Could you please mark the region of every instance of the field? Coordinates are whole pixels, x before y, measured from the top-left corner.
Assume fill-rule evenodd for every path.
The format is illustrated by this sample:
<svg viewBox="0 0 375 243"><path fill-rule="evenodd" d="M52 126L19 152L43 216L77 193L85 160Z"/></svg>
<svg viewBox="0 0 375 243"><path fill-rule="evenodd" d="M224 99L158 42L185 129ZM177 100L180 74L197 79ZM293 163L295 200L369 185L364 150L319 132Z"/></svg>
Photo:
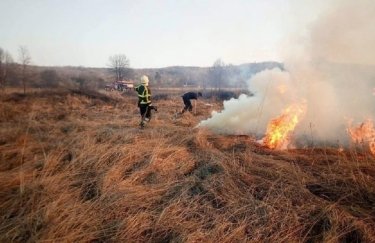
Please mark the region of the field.
<svg viewBox="0 0 375 243"><path fill-rule="evenodd" d="M355 146L343 150L317 145L311 148L276 151L261 146L250 136L231 136L215 134L207 130L194 128L202 119L208 118L212 109L220 110L221 103L210 100L199 102L195 114L186 114L182 117L173 120L173 113L183 107L179 95L157 95L154 102L158 107L158 111L145 129L138 129L139 118L135 93L124 94L50 90L25 94L13 93L1 94L0 103L0 242L224 242L375 242L375 158L364 149ZM209 101L214 106L205 106Z"/></svg>

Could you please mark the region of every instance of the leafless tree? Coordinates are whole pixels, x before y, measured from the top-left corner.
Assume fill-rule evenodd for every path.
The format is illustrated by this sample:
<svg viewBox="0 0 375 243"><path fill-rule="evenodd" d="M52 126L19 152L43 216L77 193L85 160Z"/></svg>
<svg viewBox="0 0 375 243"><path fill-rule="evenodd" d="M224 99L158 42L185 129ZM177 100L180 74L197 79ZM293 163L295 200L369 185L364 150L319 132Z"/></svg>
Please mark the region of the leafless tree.
<svg viewBox="0 0 375 243"><path fill-rule="evenodd" d="M10 54L6 51L1 48L0 49L0 86L1 86L3 91L4 91L9 70L13 61L13 60Z"/></svg>
<svg viewBox="0 0 375 243"><path fill-rule="evenodd" d="M226 78L226 71L224 62L220 59L217 59L212 66L209 71L209 79L211 84L215 89L216 90L220 90L223 83L225 82Z"/></svg>
<svg viewBox="0 0 375 243"><path fill-rule="evenodd" d="M19 49L19 61L21 65L21 80L23 85L24 93L25 95L26 91L26 87L27 71L27 67L30 63L31 62L31 58L28 50L26 46L20 46Z"/></svg>
<svg viewBox="0 0 375 243"><path fill-rule="evenodd" d="M124 78L128 78L128 77L131 72L130 67L129 69L130 63L130 62L126 55L122 54L117 54L119 55L110 56L109 59L109 66L112 72L115 74L116 80L117 81L123 80Z"/></svg>
<svg viewBox="0 0 375 243"><path fill-rule="evenodd" d="M157 70L154 76L154 79L156 84L158 87L159 89L161 85L161 83L162 78L160 72L158 71Z"/></svg>

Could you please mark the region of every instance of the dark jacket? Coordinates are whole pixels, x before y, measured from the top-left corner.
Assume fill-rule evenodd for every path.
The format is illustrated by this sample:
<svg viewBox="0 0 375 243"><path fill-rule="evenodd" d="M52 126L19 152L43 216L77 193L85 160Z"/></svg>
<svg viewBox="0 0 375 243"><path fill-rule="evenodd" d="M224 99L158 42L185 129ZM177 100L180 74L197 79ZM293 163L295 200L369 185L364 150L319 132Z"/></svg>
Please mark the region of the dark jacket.
<svg viewBox="0 0 375 243"><path fill-rule="evenodd" d="M198 94L194 92L189 92L185 93L182 97L184 99L198 99Z"/></svg>
<svg viewBox="0 0 375 243"><path fill-rule="evenodd" d="M139 100L138 103L139 104L150 104L151 102L151 93L150 89L146 86L142 84L138 86L134 89L137 91Z"/></svg>

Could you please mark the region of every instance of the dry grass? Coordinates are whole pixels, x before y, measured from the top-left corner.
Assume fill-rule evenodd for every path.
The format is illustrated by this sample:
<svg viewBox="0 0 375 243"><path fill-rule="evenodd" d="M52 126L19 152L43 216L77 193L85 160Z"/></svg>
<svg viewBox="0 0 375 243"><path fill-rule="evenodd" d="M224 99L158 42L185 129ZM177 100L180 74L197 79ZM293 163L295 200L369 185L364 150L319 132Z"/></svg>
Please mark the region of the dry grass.
<svg viewBox="0 0 375 243"><path fill-rule="evenodd" d="M159 112L155 114L149 126L142 130L138 129L139 118L135 96L125 97L112 92L109 97L93 93L50 92L29 95L6 94L0 100L0 217L0 242L27 242L41 241L88 242L254 242L375 242L375 159L368 153L359 149L352 149L341 152L334 148L299 149L287 151L273 151L260 146L247 136L226 136L213 134L208 131L192 128L208 115L211 107L199 106L196 115L187 114L176 120L172 119L174 112L182 107L180 98L176 96L158 100ZM213 108L220 109L218 103Z"/></svg>

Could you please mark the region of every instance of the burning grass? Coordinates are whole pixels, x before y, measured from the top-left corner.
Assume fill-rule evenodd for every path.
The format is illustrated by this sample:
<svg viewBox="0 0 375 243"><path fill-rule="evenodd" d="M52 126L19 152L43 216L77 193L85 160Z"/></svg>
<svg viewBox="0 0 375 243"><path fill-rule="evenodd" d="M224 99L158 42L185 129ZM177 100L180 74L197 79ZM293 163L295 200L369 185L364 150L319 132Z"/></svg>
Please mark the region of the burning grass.
<svg viewBox="0 0 375 243"><path fill-rule="evenodd" d="M364 146L368 147L371 152L371 153L375 155L375 130L373 122L371 120L367 120L360 125L361 126L355 127L351 126L351 123L348 129L348 132L355 143L364 145Z"/></svg>
<svg viewBox="0 0 375 243"><path fill-rule="evenodd" d="M341 151L335 148L317 148L276 151L260 146L249 136L232 136L216 135L202 129L192 129L210 114L208 110L219 107L198 106L195 116L188 113L181 118L173 119L174 112L182 108L182 101L177 97L172 97L168 100L159 99L157 104L159 109L148 127L142 130L138 129L138 114L135 97L123 97L113 93L107 97L64 92L28 96L16 99L11 94L3 97L0 106L0 177L0 206L1 210L0 241L5 242L13 241L124 242L234 242L238 241L315 242L375 242L375 159L370 153L360 149L354 149Z"/></svg>
<svg viewBox="0 0 375 243"><path fill-rule="evenodd" d="M301 117L305 112L306 108L302 105L292 105L283 111L281 116L272 120L268 125L265 138L263 139L263 143L268 147L272 149L286 149L290 142L290 133L293 132Z"/></svg>

